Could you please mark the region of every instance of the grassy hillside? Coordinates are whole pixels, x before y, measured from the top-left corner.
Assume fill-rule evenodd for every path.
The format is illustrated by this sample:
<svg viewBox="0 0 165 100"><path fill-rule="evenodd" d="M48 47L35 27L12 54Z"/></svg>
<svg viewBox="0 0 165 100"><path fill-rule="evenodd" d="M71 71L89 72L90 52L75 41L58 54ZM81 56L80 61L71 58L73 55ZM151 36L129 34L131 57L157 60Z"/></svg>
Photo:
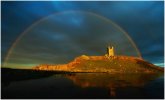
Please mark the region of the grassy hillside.
<svg viewBox="0 0 165 100"><path fill-rule="evenodd" d="M160 73L164 72L164 69L154 65L139 58L134 57L120 56L109 57L103 56L89 56L83 55L81 56L76 58L71 62L67 64L63 65L55 65L39 66L35 68L47 70L55 70L75 72L101 72L118 73L155 73L160 72Z"/></svg>
<svg viewBox="0 0 165 100"><path fill-rule="evenodd" d="M111 72L125 73L129 72L134 73L144 72L148 73L157 72L163 72L163 69L159 67L145 61L141 59L132 57L120 56L111 57L107 58L104 56L96 56L90 57L87 59L88 56L82 56L77 58L72 62L77 62L77 64L73 64L71 70L77 72L77 71L94 72Z"/></svg>

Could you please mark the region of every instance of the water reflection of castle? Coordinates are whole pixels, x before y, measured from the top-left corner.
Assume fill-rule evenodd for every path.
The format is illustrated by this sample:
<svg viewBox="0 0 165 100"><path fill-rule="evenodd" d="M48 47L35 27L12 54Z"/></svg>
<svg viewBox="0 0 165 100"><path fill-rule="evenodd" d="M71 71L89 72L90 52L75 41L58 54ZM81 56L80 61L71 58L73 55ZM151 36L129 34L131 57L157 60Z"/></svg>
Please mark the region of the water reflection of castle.
<svg viewBox="0 0 165 100"><path fill-rule="evenodd" d="M116 89L120 88L131 87L141 87L148 83L150 81L155 79L160 76L157 74L130 74L132 75L128 74L115 74L101 73L97 74L93 73L89 73L83 74L79 73L81 74L74 74L66 75L67 78L73 81L73 83L83 88L92 87L96 87L107 88L109 90L109 94L111 97L115 97L117 93Z"/></svg>

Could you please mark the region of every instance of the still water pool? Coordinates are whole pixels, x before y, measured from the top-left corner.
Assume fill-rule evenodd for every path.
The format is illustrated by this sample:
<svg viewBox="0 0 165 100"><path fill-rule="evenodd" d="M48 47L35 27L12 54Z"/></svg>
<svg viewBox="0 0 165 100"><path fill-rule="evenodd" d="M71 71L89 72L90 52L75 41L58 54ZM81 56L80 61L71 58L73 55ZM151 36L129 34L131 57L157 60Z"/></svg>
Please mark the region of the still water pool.
<svg viewBox="0 0 165 100"><path fill-rule="evenodd" d="M2 81L2 88L1 90L2 94L2 98L13 98L32 99L30 98L37 99L41 99L70 98L77 98L81 99L82 98L86 98L90 99L91 98L95 99L104 98L130 98L135 99L142 98L144 99L155 98L159 99L164 98L164 75L150 74L120 74L98 73L68 73L62 74L58 73L60 74L43 75L39 77L32 78L28 78L24 76L19 76L19 81L18 79L10 78L10 81Z"/></svg>

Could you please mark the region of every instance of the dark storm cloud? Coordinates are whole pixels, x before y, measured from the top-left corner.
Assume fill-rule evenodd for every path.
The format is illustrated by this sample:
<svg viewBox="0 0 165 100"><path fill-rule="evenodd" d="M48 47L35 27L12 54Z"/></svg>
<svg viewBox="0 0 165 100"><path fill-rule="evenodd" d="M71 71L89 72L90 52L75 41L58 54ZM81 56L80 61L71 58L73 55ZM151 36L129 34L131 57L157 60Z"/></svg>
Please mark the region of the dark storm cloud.
<svg viewBox="0 0 165 100"><path fill-rule="evenodd" d="M152 61L157 60L157 58L159 58L163 59L164 46L163 42L164 38L163 33L164 33L163 28L164 30L164 19L163 21L164 13L163 14L164 6L162 2L147 2L141 1L143 2L114 2L113 5L110 10L109 13L104 14L104 16L106 16L117 23L120 26L125 30L127 31L134 41L140 50L142 54L142 56L148 60L148 58L152 55L154 55L150 58L153 58Z"/></svg>
<svg viewBox="0 0 165 100"><path fill-rule="evenodd" d="M163 40L163 32L164 24L163 26L164 19L163 21L164 13L163 15L164 9L163 2L147 1L142 1L116 2L109 1L103 2L61 2L56 1L52 2L2 2L2 61L4 58L9 48L19 35L28 27L33 23L44 17L48 16L48 15L64 11L75 10L86 11L95 13L98 15L103 16L113 21L123 28L123 29L127 31L141 52L144 59L153 62L153 63L162 62L163 56L164 47ZM71 26L66 30L71 31L73 26L77 28L82 26L87 30L82 30L82 34L78 34L78 36L89 38L87 34L95 31L86 28L90 27L85 20L85 16L81 15L72 15L65 21L55 18L55 21L61 21L61 24ZM68 40L72 40L74 44L79 44L81 43L83 47L78 47L80 46L75 47L74 46L75 50L82 50L82 52L87 52L87 47L84 45L89 45L82 39L75 39L73 34L73 37L63 35L59 30L59 33L48 35L44 32L40 32L42 38L43 35L48 40L55 39L61 41L60 40L64 39ZM40 57L44 55L48 60L53 51L49 49L40 47L40 49L47 49L50 53L39 55L41 54L37 54L33 56ZM63 46L58 50L64 51ZM96 51L92 54L95 54L100 51ZM99 44L96 42L97 46L102 44ZM99 26L94 27L99 29ZM90 46L89 48L96 49ZM92 36L97 39L97 37ZM72 33L75 34L77 33Z"/></svg>

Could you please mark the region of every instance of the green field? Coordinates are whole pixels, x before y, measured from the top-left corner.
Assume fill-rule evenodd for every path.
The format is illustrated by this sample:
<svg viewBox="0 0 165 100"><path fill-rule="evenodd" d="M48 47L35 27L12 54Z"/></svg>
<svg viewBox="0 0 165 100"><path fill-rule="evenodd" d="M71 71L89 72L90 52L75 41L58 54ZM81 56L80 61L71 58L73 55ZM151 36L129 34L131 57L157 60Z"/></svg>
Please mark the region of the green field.
<svg viewBox="0 0 165 100"><path fill-rule="evenodd" d="M154 64L151 64L142 60L136 59L130 59L124 60L126 59L120 59L120 57L116 58L113 58L101 60L93 60L89 59L87 60L83 59L79 60L79 63L74 65L72 69L71 70L71 71L75 71L90 72L106 72L117 73L115 72L122 73L137 73L141 72L150 73L159 72L163 72L163 69L153 65Z"/></svg>

